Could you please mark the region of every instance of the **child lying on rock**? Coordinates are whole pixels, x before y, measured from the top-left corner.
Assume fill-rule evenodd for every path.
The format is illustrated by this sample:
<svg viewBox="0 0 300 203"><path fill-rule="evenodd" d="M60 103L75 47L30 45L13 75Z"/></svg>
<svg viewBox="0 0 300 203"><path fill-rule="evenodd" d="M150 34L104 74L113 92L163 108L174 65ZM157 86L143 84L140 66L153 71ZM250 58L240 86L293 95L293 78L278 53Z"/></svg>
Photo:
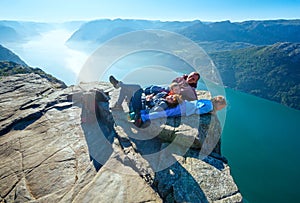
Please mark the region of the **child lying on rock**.
<svg viewBox="0 0 300 203"><path fill-rule="evenodd" d="M170 108L166 109L163 111L154 111L146 112L142 111L141 115L141 119L143 123L149 120L166 117L183 116L189 116L193 114L205 114L209 113L214 114L218 111L223 109L226 105L227 104L225 98L222 96L215 96L210 100L206 99L202 99L193 101L186 101L186 100L174 108Z"/></svg>

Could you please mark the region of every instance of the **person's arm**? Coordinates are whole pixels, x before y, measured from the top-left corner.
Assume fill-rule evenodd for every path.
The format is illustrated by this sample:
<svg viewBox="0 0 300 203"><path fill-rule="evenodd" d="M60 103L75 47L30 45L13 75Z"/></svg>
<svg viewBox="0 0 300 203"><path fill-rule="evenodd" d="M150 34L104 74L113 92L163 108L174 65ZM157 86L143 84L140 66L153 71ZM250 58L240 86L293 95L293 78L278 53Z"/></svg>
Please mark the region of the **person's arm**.
<svg viewBox="0 0 300 203"><path fill-rule="evenodd" d="M155 95L162 92L166 92L168 93L169 91L170 90L163 87L152 85L150 86L145 88L144 92L146 96L147 95L153 94Z"/></svg>
<svg viewBox="0 0 300 203"><path fill-rule="evenodd" d="M182 77L178 77L173 80L172 82L175 82L180 84L180 82L181 84L183 80L185 80L183 76Z"/></svg>
<svg viewBox="0 0 300 203"><path fill-rule="evenodd" d="M143 122L146 122L144 121L160 118L164 118L168 117L177 116L185 115L185 109L183 105L177 105L176 107L172 108L167 108L166 110L162 111L152 112L152 111L149 113L142 113L141 116Z"/></svg>
<svg viewBox="0 0 300 203"><path fill-rule="evenodd" d="M153 98L154 94L148 94L150 95L146 95L146 101L151 101Z"/></svg>
<svg viewBox="0 0 300 203"><path fill-rule="evenodd" d="M167 94L166 92L162 92L157 94L153 96L152 96L150 100L146 100L146 105L149 106L147 107L151 109L152 108L159 104L160 102Z"/></svg>
<svg viewBox="0 0 300 203"><path fill-rule="evenodd" d="M155 111L162 111L168 108L168 105L166 101L162 100L161 100L156 104L158 105L156 105L152 108L154 112Z"/></svg>
<svg viewBox="0 0 300 203"><path fill-rule="evenodd" d="M166 92L161 92L153 96L153 100L158 100L163 98L167 96L168 93Z"/></svg>

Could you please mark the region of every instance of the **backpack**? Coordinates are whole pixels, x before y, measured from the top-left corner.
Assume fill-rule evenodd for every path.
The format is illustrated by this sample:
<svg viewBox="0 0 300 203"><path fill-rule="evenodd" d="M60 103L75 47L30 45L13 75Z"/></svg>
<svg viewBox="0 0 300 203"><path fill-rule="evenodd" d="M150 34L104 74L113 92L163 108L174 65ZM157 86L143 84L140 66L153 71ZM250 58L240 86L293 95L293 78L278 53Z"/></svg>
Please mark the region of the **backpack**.
<svg viewBox="0 0 300 203"><path fill-rule="evenodd" d="M91 123L96 121L99 119L104 120L102 121L108 120L110 112L109 113L108 100L110 99L108 95L101 90L95 89L97 90L92 90L88 92L84 92L82 95L81 99L82 105L82 112L81 119L82 123Z"/></svg>

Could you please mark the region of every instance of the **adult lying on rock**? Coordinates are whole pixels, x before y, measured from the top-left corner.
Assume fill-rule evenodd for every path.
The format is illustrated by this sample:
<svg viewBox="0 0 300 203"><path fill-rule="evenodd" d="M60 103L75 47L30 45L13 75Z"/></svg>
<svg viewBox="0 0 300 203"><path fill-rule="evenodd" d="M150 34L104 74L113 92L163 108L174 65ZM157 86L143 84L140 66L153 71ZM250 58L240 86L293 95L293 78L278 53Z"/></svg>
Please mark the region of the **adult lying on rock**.
<svg viewBox="0 0 300 203"><path fill-rule="evenodd" d="M140 94L145 93L146 95L148 94L152 94L152 93L156 94L160 92L165 92L169 93L170 92L170 88L166 88L157 86L150 86L150 89L145 88L145 92L140 85L136 84L130 84L122 83L124 82L117 80L112 74L109 78L110 83L116 88L116 89L121 88L119 97L115 105L115 107L120 108L122 103L126 97L129 101L135 94ZM197 95L195 90L197 87L197 82L198 82L200 78L200 74L196 72L192 72L188 75L184 75L180 77L175 78L172 82L178 83L178 84L180 88L180 92L176 93L182 95L182 99L190 101L197 100ZM154 92L151 91L154 90Z"/></svg>
<svg viewBox="0 0 300 203"><path fill-rule="evenodd" d="M122 82L117 80L112 76L108 78L115 88L121 88L119 96L114 108L121 108L121 104L126 97L128 101L129 112L130 118L134 123L137 127L142 127L142 121L140 117L142 111L145 112L149 112L149 109L154 109L152 110L158 111L177 106L178 104L182 102L182 96L180 95L181 91L179 83L172 83L169 88L165 88L153 85L148 88L144 90L140 85L136 84L126 84ZM197 81L197 77L193 76L192 78L196 78L196 79L192 81Z"/></svg>

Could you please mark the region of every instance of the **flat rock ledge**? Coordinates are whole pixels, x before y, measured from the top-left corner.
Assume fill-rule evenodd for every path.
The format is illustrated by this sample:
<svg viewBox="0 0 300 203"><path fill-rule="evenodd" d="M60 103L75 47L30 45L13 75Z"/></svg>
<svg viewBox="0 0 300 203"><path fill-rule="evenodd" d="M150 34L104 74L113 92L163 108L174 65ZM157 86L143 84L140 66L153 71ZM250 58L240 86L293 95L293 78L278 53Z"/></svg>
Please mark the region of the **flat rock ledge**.
<svg viewBox="0 0 300 203"><path fill-rule="evenodd" d="M220 130L217 117L205 117L183 118L179 120L159 120L152 122L148 128L139 129L127 120L126 106L124 102L124 111L109 108L115 101L118 92L110 84L103 82L83 83L65 88L60 87L35 74L22 74L0 78L0 156L1 160L0 173L0 202L175 202L242 202L242 197L230 173L230 169L225 158L220 153Z"/></svg>

